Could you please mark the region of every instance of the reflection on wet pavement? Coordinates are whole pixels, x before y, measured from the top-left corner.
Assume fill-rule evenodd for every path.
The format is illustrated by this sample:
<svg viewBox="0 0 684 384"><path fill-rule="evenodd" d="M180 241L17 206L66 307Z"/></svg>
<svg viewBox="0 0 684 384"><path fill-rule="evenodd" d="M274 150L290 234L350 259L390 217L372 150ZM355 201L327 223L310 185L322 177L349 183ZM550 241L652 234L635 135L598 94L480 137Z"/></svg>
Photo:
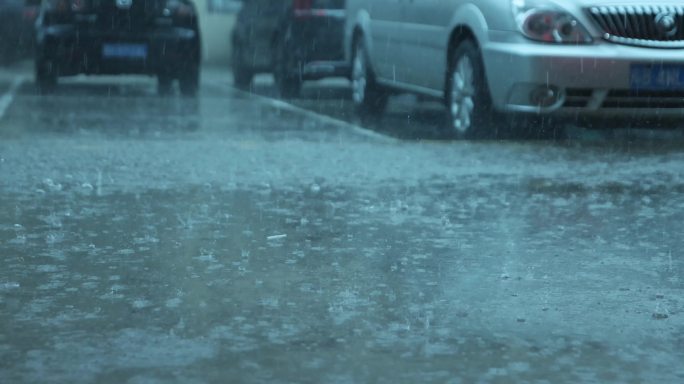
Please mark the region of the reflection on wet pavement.
<svg viewBox="0 0 684 384"><path fill-rule="evenodd" d="M178 97L157 98L148 79L80 83L76 78L52 98L38 98L25 83L1 124L0 145L0 382L204 382L379 382L383 383L610 382L679 382L684 380L683 243L679 224L684 220L684 155L678 142L511 142L385 141L270 106L223 87L207 85L195 104Z"/></svg>
<svg viewBox="0 0 684 384"><path fill-rule="evenodd" d="M447 141L453 139L439 129L444 123L444 105L440 100L424 99L407 94L392 95L386 112L383 116L361 119L355 114L351 98L348 80L335 78L306 83L299 97L286 101L298 107L354 124L362 126L368 130L404 140L414 140ZM526 140L543 140L556 143L579 142L584 144L597 142L604 146L607 142L623 144L653 142L659 145L665 142L684 142L684 131L679 121L645 121L638 119L638 115L631 119L617 120L611 117L589 121L576 121L570 117L555 122L544 119L530 122L528 117L520 116L510 119L509 123L516 125L518 133L522 133ZM261 74L248 92L269 97L277 97L271 76ZM510 132L510 127L499 127L499 138L504 140L521 139Z"/></svg>
<svg viewBox="0 0 684 384"><path fill-rule="evenodd" d="M469 188L483 180L464 178L464 185L434 180L409 188L392 181L377 189L343 187L326 183L274 188L227 189L211 185L100 196L54 191L42 196L9 196L16 206L3 206L0 215L10 220L0 230L3 255L0 294L5 333L0 341L2 361L15 368L8 377L33 381L48 375L62 381L95 380L108 369L116 374L107 379L132 379L141 368L149 378L164 379L164 368L187 368L186 377L221 377L229 371L247 380L296 381L303 373L329 381L443 381L456 372L463 376L533 380L553 375L575 381L671 378L684 342L682 323L680 238L676 228L654 222L681 223L683 203L677 190L640 191L628 187L591 189L554 186L539 180L515 187L493 179L486 182L492 190Z"/></svg>

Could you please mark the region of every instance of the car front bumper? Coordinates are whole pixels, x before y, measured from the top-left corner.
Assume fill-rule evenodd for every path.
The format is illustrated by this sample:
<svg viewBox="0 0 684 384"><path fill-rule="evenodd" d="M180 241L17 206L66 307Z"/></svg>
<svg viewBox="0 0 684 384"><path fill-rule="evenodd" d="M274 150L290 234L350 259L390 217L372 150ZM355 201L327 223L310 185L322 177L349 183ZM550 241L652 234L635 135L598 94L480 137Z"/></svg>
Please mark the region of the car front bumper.
<svg viewBox="0 0 684 384"><path fill-rule="evenodd" d="M644 48L621 45L600 41L587 45L562 45L535 43L511 32L493 32L491 41L482 48L486 74L494 105L497 109L508 112L522 112L577 117L595 117L616 116L641 118L650 116L684 118L684 89L651 90L635 89L632 83L634 65L684 65L684 54L681 50Z"/></svg>
<svg viewBox="0 0 684 384"><path fill-rule="evenodd" d="M186 28L168 27L136 32L115 32L83 31L69 25L55 25L39 30L37 38L37 59L50 59L58 65L60 76L82 74L153 74L163 72L170 74L179 73L185 70L191 65L198 65L200 58L200 46L198 33L192 29ZM105 47L113 45L133 45L144 48L144 53L129 57L125 55L107 56Z"/></svg>

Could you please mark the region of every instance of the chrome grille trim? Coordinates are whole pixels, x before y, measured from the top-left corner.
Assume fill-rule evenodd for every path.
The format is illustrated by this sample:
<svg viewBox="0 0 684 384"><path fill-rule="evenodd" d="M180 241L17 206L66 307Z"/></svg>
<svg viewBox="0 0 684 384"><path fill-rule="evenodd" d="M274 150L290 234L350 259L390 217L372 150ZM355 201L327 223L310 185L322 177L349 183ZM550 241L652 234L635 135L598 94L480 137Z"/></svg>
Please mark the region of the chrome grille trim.
<svg viewBox="0 0 684 384"><path fill-rule="evenodd" d="M574 89L570 88L565 90L565 100L562 107L569 108L586 108L589 104L592 97L593 91L590 89Z"/></svg>
<svg viewBox="0 0 684 384"><path fill-rule="evenodd" d="M611 90L603 101L601 108L607 109L618 108L630 108L667 109L684 109L684 92L680 91L641 91L619 90Z"/></svg>
<svg viewBox="0 0 684 384"><path fill-rule="evenodd" d="M684 5L626 5L622 6L594 6L587 9L592 19L602 31L606 40L619 44L657 48L684 48Z"/></svg>

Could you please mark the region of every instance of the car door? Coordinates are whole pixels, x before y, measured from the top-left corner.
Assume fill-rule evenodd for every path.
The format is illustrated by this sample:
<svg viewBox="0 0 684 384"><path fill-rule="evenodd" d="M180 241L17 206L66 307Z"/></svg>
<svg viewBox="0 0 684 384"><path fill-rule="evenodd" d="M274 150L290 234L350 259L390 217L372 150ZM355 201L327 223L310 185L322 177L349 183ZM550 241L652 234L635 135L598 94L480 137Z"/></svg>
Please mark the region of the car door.
<svg viewBox="0 0 684 384"><path fill-rule="evenodd" d="M402 0L370 0L367 9L370 15L370 32L372 41L371 54L372 64L377 76L381 79L390 82L402 82L404 79L403 73L398 70L399 66L399 62L402 58L402 43L400 38L403 30L402 19L403 13Z"/></svg>
<svg viewBox="0 0 684 384"><path fill-rule="evenodd" d="M405 44L401 62L406 67L402 69L406 75L407 82L412 85L430 89L434 91L439 91L443 90L443 84L446 71L446 53L449 32L448 26L455 9L462 0L404 0L405 4L404 22L405 34Z"/></svg>

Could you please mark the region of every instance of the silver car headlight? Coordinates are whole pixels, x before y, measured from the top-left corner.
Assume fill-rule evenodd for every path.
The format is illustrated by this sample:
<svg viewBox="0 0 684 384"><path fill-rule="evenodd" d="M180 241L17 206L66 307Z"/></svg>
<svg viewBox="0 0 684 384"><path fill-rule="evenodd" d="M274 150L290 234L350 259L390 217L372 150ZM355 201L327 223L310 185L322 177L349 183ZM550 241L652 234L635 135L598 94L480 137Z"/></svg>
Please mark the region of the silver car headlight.
<svg viewBox="0 0 684 384"><path fill-rule="evenodd" d="M547 1L511 0L515 21L521 33L528 38L534 40L543 42L565 44L587 44L592 42L593 40L586 28L570 13Z"/></svg>

